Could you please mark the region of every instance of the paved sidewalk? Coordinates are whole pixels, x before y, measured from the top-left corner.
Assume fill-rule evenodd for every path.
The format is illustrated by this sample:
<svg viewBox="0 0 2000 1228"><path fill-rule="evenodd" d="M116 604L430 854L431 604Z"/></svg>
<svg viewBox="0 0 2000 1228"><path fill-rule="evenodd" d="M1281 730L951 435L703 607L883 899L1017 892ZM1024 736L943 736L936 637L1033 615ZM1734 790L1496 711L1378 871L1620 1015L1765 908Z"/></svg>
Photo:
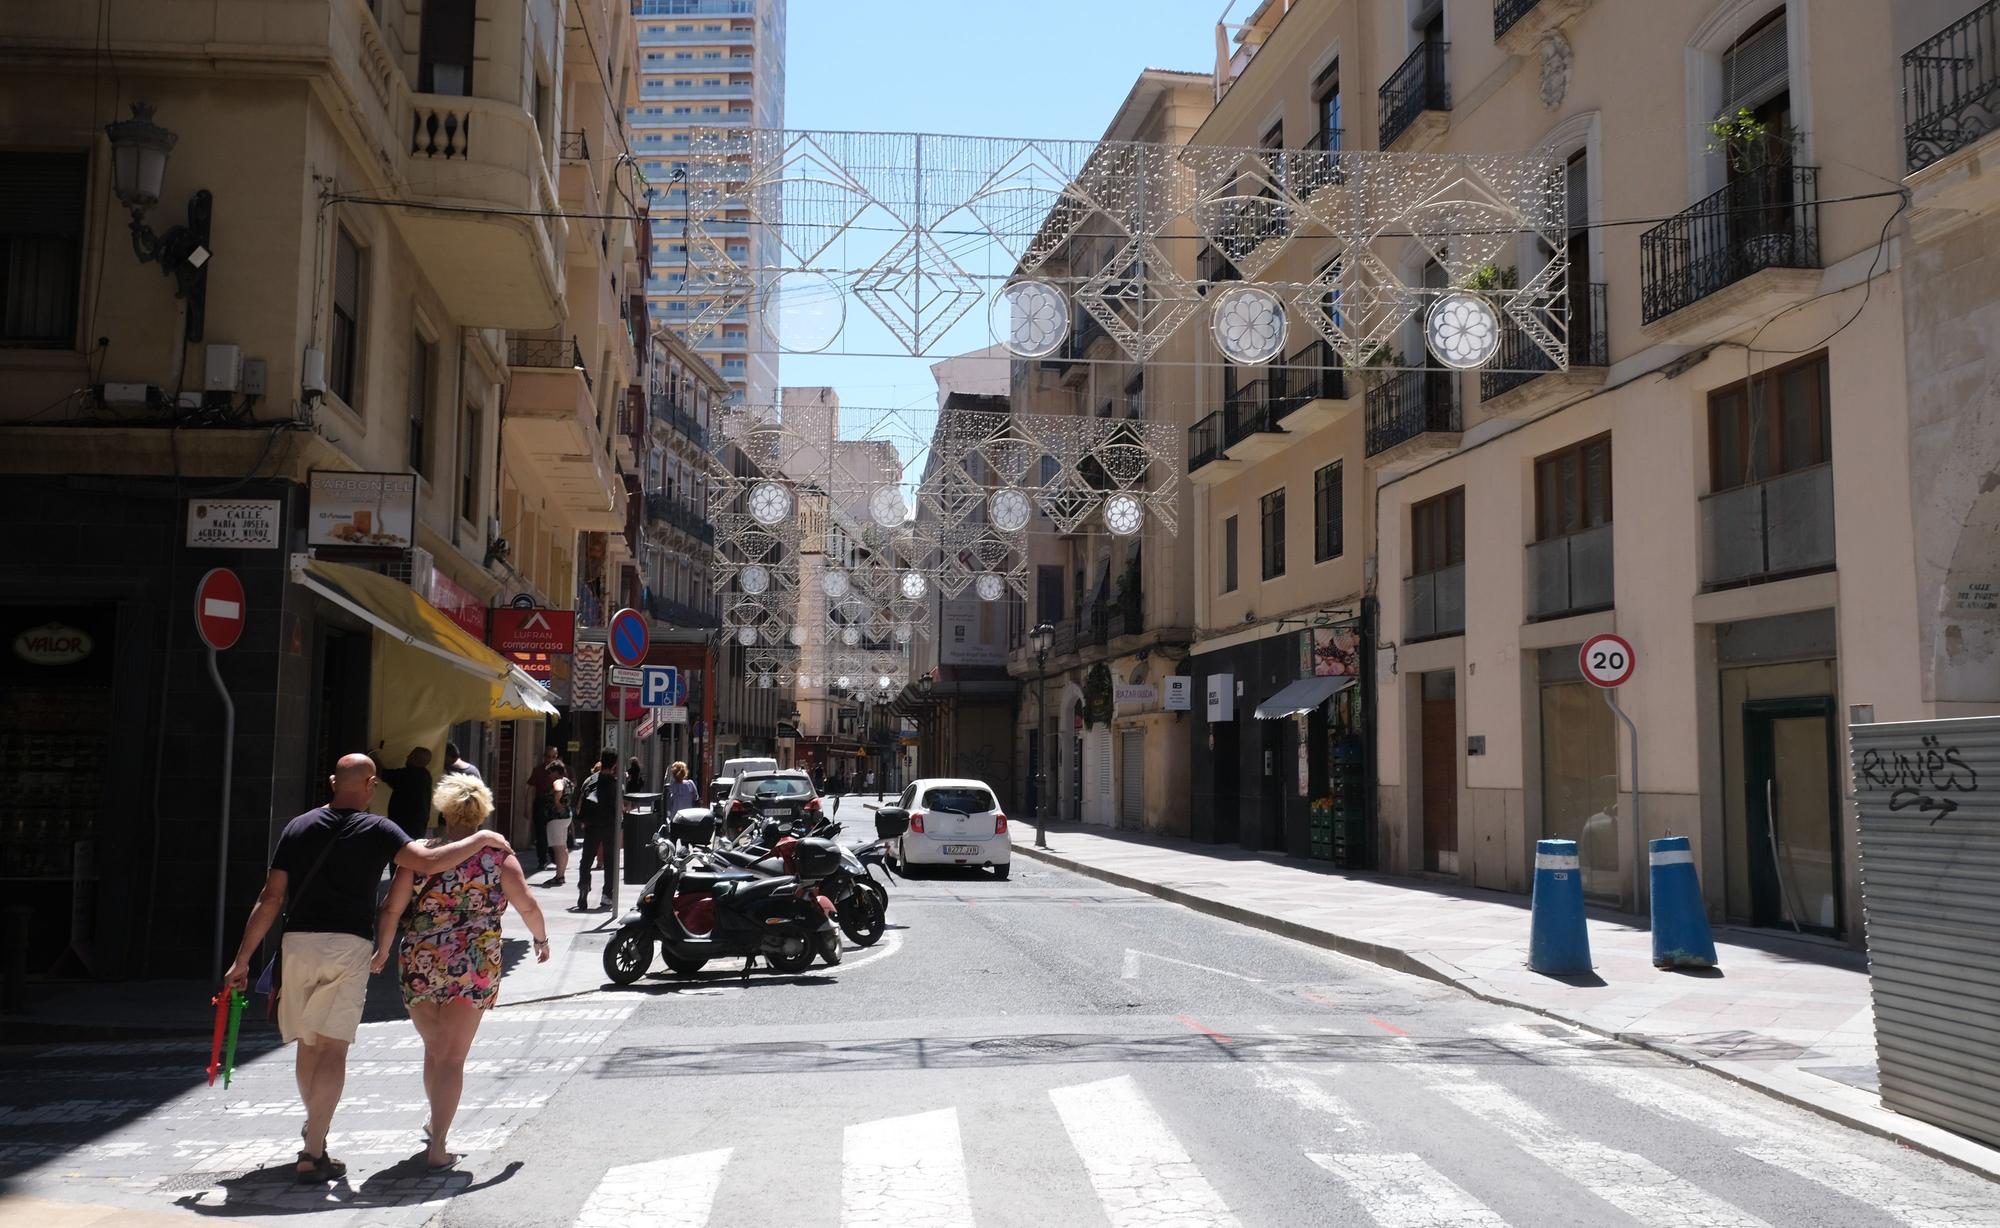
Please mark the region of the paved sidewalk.
<svg viewBox="0 0 2000 1228"><path fill-rule="evenodd" d="M1668 1054L1814 1111L2000 1180L2000 1152L1881 1107L1866 959L1845 946L1728 928L1716 933L1720 969L1695 972L1661 971L1651 965L1651 933L1633 916L1594 911L1587 921L1595 976L1553 978L1526 968L1529 916L1527 897L1333 869L1326 865L1179 840L1065 825L1050 832L1048 852L1034 849L1034 825L1015 819L1014 851L1215 915L1455 986L1479 997L1533 1011Z"/></svg>

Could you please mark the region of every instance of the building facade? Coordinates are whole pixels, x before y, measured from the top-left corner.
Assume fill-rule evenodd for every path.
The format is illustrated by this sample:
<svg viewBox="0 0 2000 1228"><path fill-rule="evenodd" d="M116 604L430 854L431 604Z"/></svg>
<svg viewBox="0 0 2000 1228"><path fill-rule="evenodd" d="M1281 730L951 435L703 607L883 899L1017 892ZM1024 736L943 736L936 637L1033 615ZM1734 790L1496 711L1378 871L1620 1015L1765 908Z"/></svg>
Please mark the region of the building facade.
<svg viewBox="0 0 2000 1228"><path fill-rule="evenodd" d="M646 289L655 319L677 328L708 307L708 300L687 288L702 283L702 265L724 260L755 267L776 262L763 253L771 241L745 205L706 225L706 233L720 241L723 251L690 250L682 224L688 213L684 177L689 140L699 129L750 128L771 130L784 128L786 0L632 0L640 47L640 90L630 111L635 147L654 219L654 271ZM752 302L723 320L719 328L695 342L697 351L723 374L740 400L755 404L774 404L778 388L777 357L761 302Z"/></svg>

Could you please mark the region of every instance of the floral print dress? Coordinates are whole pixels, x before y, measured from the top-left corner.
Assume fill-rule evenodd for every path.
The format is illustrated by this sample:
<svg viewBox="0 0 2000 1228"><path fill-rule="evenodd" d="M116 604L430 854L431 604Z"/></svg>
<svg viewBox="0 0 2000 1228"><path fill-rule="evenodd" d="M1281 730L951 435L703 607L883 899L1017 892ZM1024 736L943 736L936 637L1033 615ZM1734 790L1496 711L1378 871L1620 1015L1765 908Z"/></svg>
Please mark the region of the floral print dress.
<svg viewBox="0 0 2000 1228"><path fill-rule="evenodd" d="M468 1001L485 1010L496 1000L502 969L501 916L507 906L500 875L506 854L490 847L452 870L419 879L414 886L412 904L405 920L400 949L402 992L406 1004L418 1002L446 1003Z"/></svg>

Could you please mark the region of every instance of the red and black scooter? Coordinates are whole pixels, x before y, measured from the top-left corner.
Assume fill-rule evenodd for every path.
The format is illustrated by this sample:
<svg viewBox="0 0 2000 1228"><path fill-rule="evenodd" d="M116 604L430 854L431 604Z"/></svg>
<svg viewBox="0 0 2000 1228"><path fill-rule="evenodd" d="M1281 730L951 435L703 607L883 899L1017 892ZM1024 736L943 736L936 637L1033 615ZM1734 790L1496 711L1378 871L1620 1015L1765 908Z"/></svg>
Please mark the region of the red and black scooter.
<svg viewBox="0 0 2000 1228"><path fill-rule="evenodd" d="M788 838L773 850L792 874L771 878L717 865L700 846L712 834L713 820L704 813L698 821L676 817L655 837L663 862L608 943L603 960L606 976L619 985L633 984L649 970L657 949L670 969L685 976L700 970L711 958L743 957L746 976L760 955L777 971L793 975L807 970L817 956L831 967L841 963L840 936L834 922L834 906L819 890L819 882L840 869L839 851L829 840Z"/></svg>

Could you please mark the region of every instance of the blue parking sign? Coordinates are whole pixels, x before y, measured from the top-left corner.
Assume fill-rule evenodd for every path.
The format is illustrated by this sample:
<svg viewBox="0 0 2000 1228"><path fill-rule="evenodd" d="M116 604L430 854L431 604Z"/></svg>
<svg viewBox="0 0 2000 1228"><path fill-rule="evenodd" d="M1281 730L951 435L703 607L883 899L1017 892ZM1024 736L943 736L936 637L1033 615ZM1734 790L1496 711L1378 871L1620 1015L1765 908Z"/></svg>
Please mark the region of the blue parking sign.
<svg viewBox="0 0 2000 1228"><path fill-rule="evenodd" d="M676 694L679 688L677 667L648 665L641 668L641 702L644 707L652 708L671 706L676 701Z"/></svg>

